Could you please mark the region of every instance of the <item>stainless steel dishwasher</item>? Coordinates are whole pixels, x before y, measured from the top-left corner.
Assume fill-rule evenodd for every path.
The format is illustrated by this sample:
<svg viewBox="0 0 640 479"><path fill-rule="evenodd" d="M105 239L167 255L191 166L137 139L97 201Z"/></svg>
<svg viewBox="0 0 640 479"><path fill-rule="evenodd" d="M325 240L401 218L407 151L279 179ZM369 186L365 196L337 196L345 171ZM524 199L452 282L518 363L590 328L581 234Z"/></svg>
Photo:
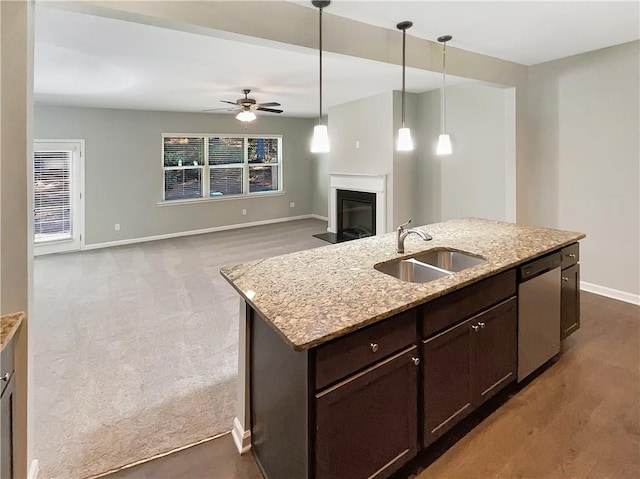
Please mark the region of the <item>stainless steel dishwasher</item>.
<svg viewBox="0 0 640 479"><path fill-rule="evenodd" d="M518 314L518 383L554 356L560 352L561 284L561 253L554 253L519 267Z"/></svg>

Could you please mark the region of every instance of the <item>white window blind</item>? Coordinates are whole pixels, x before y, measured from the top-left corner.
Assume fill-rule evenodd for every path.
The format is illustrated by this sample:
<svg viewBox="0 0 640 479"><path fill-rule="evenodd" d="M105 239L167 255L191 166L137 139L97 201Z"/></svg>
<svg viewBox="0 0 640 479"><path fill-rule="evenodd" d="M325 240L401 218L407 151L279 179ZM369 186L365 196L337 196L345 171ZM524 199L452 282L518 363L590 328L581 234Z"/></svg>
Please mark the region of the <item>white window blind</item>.
<svg viewBox="0 0 640 479"><path fill-rule="evenodd" d="M71 210L72 196L72 151L34 151L34 242L41 242L70 239L72 236L72 214Z"/></svg>

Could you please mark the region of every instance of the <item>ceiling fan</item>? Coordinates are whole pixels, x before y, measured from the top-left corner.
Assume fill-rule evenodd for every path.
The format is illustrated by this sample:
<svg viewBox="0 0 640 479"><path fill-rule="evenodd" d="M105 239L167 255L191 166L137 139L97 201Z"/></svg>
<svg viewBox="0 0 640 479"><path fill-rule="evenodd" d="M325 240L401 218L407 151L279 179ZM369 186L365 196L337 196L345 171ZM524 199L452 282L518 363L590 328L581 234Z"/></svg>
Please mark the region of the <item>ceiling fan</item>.
<svg viewBox="0 0 640 479"><path fill-rule="evenodd" d="M284 110L269 108L275 106L280 106L280 103L275 102L257 103L255 99L247 97L251 90L249 89L243 89L244 98L240 98L233 102L232 101L220 100L224 103L235 105L232 107L203 110L204 111L239 111L238 115L236 115L236 119L243 122L250 122L255 120L256 116L254 110L270 112L271 113L282 113Z"/></svg>

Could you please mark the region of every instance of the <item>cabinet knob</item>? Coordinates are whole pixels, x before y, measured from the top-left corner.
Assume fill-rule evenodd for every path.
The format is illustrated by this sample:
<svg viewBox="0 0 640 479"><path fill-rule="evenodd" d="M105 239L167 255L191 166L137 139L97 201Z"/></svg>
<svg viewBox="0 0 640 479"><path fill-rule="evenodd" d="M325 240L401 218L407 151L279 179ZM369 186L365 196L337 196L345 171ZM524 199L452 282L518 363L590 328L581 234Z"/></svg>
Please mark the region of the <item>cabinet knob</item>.
<svg viewBox="0 0 640 479"><path fill-rule="evenodd" d="M411 358L411 359L414 365L418 366L420 363L420 358L414 357Z"/></svg>
<svg viewBox="0 0 640 479"><path fill-rule="evenodd" d="M0 377L1 380L8 383L10 375L9 372L6 372L5 374Z"/></svg>
<svg viewBox="0 0 640 479"><path fill-rule="evenodd" d="M475 331L473 332L478 332L480 328L478 325L471 325L471 328Z"/></svg>
<svg viewBox="0 0 640 479"><path fill-rule="evenodd" d="M569 280L569 278L568 277L564 277L563 275L562 280L564 282L568 282Z"/></svg>
<svg viewBox="0 0 640 479"><path fill-rule="evenodd" d="M572 253L570 253L566 255L569 256L567 257L574 259L576 258L576 255Z"/></svg>
<svg viewBox="0 0 640 479"><path fill-rule="evenodd" d="M484 322L478 322L478 326L480 326L480 328L484 329L486 325Z"/></svg>
<svg viewBox="0 0 640 479"><path fill-rule="evenodd" d="M370 346L371 351L374 352L374 353L378 351L379 347L380 346L376 343L371 343Z"/></svg>

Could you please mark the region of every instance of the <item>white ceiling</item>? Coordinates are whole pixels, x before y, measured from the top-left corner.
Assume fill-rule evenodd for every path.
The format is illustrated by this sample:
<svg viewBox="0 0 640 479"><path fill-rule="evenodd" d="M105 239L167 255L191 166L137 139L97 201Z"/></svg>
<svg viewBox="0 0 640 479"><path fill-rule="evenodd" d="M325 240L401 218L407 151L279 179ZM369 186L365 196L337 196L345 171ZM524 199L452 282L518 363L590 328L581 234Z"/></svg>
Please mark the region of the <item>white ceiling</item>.
<svg viewBox="0 0 640 479"><path fill-rule="evenodd" d="M318 113L318 57L315 49L284 49L225 39L38 6L36 10L35 71L35 102L81 106L177 111L198 111L225 106L219 101L240 99L242 88L250 88L257 102L280 101L285 116L313 117ZM334 0L326 12L393 29L398 21L411 20L415 23L409 34L433 40L444 33L454 35L453 46L525 64L534 64L633 40L639 37L639 2L502 2L358 1ZM326 53L324 67L324 112L330 106L400 88L401 70L395 65ZM415 69L407 69L407 91L420 92L440 87L441 75ZM451 84L466 80L451 78ZM310 2L295 2L309 6Z"/></svg>

